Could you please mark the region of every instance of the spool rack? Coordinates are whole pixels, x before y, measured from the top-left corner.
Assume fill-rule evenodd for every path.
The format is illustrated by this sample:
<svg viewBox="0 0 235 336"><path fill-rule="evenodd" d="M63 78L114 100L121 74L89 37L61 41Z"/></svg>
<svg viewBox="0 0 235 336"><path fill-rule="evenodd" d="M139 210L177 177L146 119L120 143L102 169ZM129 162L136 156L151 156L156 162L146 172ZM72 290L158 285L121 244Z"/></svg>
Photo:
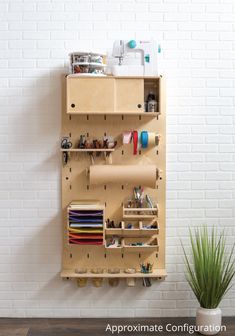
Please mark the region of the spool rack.
<svg viewBox="0 0 235 336"><path fill-rule="evenodd" d="M69 153L68 163L62 167L62 200L63 222L63 256L61 277L69 279L88 278L143 278L164 279L166 275L165 264L165 89L163 77L94 77L86 77L63 76L62 136L69 136L73 145L71 149L64 149L60 151ZM125 165L155 165L161 173L157 180L156 189L144 188L145 192L153 199L157 201L157 208L136 209L136 215L132 209L124 207L124 200L131 196L133 191L133 185L119 185L110 183L106 185L90 186L87 173L91 164L89 154L94 153L95 164L110 164L105 160L105 155L112 155L112 164ZM104 208L104 245L81 245L68 243L68 207L74 200L79 200L80 204L98 204ZM127 130L157 132L160 136L160 142L153 148L139 149L137 155L133 155L133 147L129 145L123 145L121 134ZM111 135L117 140L117 147L113 149L104 149L96 150L78 149L76 145L81 134L96 138ZM155 93L158 103L158 108L156 112L144 112L144 101L150 89ZM105 248L106 239L117 235L122 241L120 248ZM155 244L148 246L130 246L129 242L141 239L147 241L155 238ZM101 274L95 274L90 271L95 268L101 268L107 270L112 267L119 268L121 273L111 274L106 271ZM153 272L146 274L140 273L140 264L144 262L153 264ZM117 222L121 222L121 228L106 228L105 221L108 217ZM157 224L157 229L148 229L144 228L153 221ZM79 274L74 271L78 268L87 268L87 273ZM125 273L126 268L135 268L137 273L131 274ZM127 229L126 225L130 222L135 223L133 229Z"/></svg>

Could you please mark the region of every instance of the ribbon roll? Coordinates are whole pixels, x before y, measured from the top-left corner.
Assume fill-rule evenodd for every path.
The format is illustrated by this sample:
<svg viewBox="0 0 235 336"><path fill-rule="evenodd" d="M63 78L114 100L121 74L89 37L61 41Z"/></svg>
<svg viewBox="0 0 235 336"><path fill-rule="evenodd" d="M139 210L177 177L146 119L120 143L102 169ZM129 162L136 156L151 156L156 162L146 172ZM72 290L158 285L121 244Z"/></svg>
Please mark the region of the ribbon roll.
<svg viewBox="0 0 235 336"><path fill-rule="evenodd" d="M130 131L124 131L123 134L123 144L129 144L131 141L132 136L132 132Z"/></svg>
<svg viewBox="0 0 235 336"><path fill-rule="evenodd" d="M156 145L156 133L152 132L148 132L148 146L151 147L157 146Z"/></svg>
<svg viewBox="0 0 235 336"><path fill-rule="evenodd" d="M148 132L146 131L142 131L141 134L141 142L142 148L147 148L148 146L148 139L149 141Z"/></svg>
<svg viewBox="0 0 235 336"><path fill-rule="evenodd" d="M138 145L138 131L133 131L133 154L136 155L137 155Z"/></svg>

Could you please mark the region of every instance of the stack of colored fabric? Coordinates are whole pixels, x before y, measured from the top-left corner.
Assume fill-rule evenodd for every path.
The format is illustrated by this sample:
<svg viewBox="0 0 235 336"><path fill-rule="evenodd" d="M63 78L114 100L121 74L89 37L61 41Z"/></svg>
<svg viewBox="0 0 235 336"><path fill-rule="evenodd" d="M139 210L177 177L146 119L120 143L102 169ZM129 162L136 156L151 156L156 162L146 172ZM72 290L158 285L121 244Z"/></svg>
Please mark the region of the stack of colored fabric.
<svg viewBox="0 0 235 336"><path fill-rule="evenodd" d="M68 211L69 234L69 244L88 245L103 245L103 210L78 210L72 209Z"/></svg>

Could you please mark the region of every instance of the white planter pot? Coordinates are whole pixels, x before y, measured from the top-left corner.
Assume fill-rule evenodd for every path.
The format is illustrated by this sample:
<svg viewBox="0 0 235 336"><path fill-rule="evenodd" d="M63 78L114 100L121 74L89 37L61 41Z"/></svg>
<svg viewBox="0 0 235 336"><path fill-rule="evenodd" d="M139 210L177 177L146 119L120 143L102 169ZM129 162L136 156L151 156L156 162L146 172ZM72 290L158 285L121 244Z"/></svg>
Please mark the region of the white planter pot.
<svg viewBox="0 0 235 336"><path fill-rule="evenodd" d="M198 330L201 334L206 335L216 335L220 330L222 319L222 314L221 309L217 308L215 309L211 309L199 308L197 309L196 322L196 327L201 329Z"/></svg>

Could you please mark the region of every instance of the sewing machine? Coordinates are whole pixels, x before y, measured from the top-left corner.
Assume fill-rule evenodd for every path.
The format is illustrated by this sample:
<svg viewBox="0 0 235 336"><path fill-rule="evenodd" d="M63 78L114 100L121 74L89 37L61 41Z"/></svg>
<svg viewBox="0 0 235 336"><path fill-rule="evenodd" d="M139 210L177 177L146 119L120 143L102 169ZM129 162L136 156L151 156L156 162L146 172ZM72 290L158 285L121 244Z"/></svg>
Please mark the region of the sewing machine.
<svg viewBox="0 0 235 336"><path fill-rule="evenodd" d="M161 51L160 45L156 41L150 40L152 41L140 41L132 40L128 41L122 40L116 40L114 43L112 56L119 59L119 64L112 67L112 74L116 76L159 76L159 55ZM137 65L133 64L123 64L123 61L128 54L129 53L141 53L141 64Z"/></svg>

